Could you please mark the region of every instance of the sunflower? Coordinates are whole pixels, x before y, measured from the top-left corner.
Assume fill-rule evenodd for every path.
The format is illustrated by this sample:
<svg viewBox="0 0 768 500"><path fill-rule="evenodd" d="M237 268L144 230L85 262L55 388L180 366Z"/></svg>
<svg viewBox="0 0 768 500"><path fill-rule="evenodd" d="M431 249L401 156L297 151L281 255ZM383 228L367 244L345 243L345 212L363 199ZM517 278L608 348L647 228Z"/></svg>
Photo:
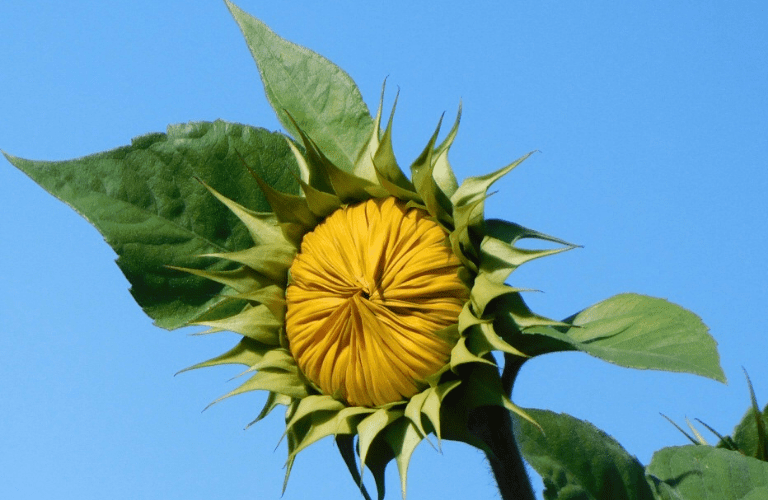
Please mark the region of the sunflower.
<svg viewBox="0 0 768 500"><path fill-rule="evenodd" d="M255 246L242 251L205 255L238 263L237 270L217 272L189 269L185 271L222 283L234 291L225 300L248 302L240 312L224 319L198 322L214 331L232 331L244 336L232 350L188 369L238 363L247 366L245 383L219 399L255 390L268 391L265 405L253 424L279 406L285 406L288 450L286 482L298 452L326 436L334 436L344 460L367 498L360 476L363 469L371 470L382 498L384 467L395 458L404 495L409 458L416 446L430 435L460 440L485 448L465 427L468 411L482 405L497 405L527 417L504 393L492 350L526 358L514 345L525 328L560 324L529 311L517 289L504 284L511 272L526 261L572 248L567 243L506 221L484 219L484 204L489 186L527 158L530 153L492 174L468 178L459 186L447 158L458 129L461 112L444 140L437 144L440 124L406 176L396 162L391 141L394 106L385 130L381 128L381 104L367 145L362 149L351 172L335 165L295 121L302 145L288 141L300 168L301 196L278 192L253 173L274 212L256 213L207 188L247 226ZM514 246L521 238L539 238L564 245L555 249L531 250Z"/></svg>

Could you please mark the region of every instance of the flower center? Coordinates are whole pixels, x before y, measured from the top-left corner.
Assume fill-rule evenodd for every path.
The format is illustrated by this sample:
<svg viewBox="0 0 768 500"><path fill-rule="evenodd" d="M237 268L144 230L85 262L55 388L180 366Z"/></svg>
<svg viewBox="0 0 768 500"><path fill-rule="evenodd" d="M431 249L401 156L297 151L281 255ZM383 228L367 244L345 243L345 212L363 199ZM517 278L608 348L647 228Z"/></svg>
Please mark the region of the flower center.
<svg viewBox="0 0 768 500"><path fill-rule="evenodd" d="M424 379L438 371L448 361L455 338L441 331L455 324L469 293L467 287L458 276L460 262L445 242L447 233L421 209L406 208L405 203L391 197L371 200L337 210L303 238L301 249L290 269L290 284L287 290L286 332L291 351L303 373L326 394L342 398L352 406L378 406L407 399L424 388Z"/></svg>

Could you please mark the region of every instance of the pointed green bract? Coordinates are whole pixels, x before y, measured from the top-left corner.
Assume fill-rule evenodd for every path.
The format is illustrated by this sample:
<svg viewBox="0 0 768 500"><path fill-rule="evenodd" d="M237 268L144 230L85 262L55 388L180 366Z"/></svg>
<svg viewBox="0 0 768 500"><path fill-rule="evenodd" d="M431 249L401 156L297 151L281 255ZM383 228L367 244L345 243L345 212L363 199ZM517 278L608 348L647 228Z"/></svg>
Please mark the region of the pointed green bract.
<svg viewBox="0 0 768 500"><path fill-rule="evenodd" d="M176 270L170 266L219 271L232 267L231 263L196 258L201 254L244 249L251 245L249 233L233 213L212 197L196 178L201 179L228 198L254 210L269 211L269 205L241 161L239 155L270 185L284 192L295 193L299 187L290 173L297 170L291 153L281 135L248 126L217 121L170 126L165 134L151 134L135 138L130 146L69 161L55 162L32 161L7 155L8 160L52 194L72 207L98 229L117 254L117 263L130 283L132 296L158 326L173 329L205 316L223 317L242 308L242 303L229 308L222 301L220 284Z"/></svg>
<svg viewBox="0 0 768 500"><path fill-rule="evenodd" d="M296 128L287 115L293 116L298 124L306 131L336 165L352 173L354 164L369 138L373 127L373 121L356 84L343 70L319 54L281 38L260 21L226 0L227 6L240 27L258 67L267 97L283 126L294 138L299 139Z"/></svg>

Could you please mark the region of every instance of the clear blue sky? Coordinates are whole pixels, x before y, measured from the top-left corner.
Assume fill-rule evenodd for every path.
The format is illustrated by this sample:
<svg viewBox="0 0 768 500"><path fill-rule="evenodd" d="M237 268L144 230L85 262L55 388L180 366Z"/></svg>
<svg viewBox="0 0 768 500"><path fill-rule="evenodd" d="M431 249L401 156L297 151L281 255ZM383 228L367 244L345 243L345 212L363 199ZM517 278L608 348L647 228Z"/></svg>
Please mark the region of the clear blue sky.
<svg viewBox="0 0 768 500"><path fill-rule="evenodd" d="M590 2L389 2L240 0L239 5L287 38L319 52L346 69L358 83L370 107L375 109L383 79L401 90L394 144L401 163L408 165L424 145L442 111L452 118L460 99L465 111L451 160L460 178L496 169L534 148L541 151L500 183L487 212L585 246L529 265L512 276L513 285L544 290L528 299L535 310L562 318L615 293L633 291L666 298L700 314L718 341L729 386L687 375L626 370L577 354L556 354L533 360L522 370L513 399L520 405L566 412L604 428L645 464L659 447L686 443L658 412L679 421L697 416L723 433L730 433L749 403L741 366L750 372L760 404L768 403L767 279L768 217L768 10L762 1ZM200 412L210 401L232 388L237 368L219 368L173 376L177 370L219 353L236 341L227 334L198 338L154 328L131 298L111 250L85 221L1 159L0 358L0 498L25 499L279 499L285 443L274 450L284 425L280 413L243 432L260 407L262 395L241 396ZM5 1L0 4L0 149L32 159L68 159L124 145L134 136L165 129L168 123L219 119L280 128L262 93L256 68L224 3L216 0ZM416 452L410 468L409 498L497 498L481 454L465 445L446 443L442 456L424 444ZM331 441L321 441L299 456L284 499L359 497ZM394 464L389 472L389 498L399 498Z"/></svg>

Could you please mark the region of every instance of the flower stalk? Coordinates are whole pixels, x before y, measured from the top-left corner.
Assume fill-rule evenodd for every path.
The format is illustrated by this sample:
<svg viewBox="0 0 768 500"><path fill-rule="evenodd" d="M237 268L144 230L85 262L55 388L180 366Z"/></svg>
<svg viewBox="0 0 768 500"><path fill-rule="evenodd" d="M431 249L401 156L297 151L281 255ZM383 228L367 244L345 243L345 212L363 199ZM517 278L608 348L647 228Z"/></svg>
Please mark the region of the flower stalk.
<svg viewBox="0 0 768 500"><path fill-rule="evenodd" d="M469 425L470 431L483 441L488 448L485 453L498 487L500 495L503 500L535 500L533 489L525 467L524 461L514 435L514 422L509 411L497 406L485 406L476 409L470 416ZM505 354L505 364L502 376L502 385L505 395L510 398L515 379L526 358Z"/></svg>

